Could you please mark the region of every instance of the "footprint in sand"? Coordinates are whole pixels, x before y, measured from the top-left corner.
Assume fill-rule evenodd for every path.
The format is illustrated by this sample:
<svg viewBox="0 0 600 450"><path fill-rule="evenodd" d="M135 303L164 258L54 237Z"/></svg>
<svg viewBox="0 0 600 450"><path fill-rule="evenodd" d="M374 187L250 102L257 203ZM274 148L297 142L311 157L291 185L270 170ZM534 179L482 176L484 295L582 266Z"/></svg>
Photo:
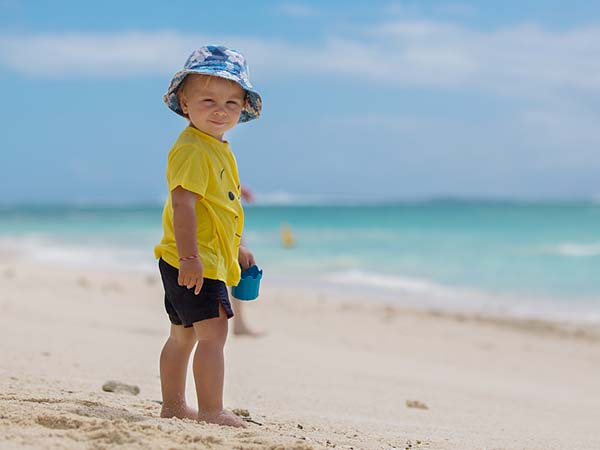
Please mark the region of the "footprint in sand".
<svg viewBox="0 0 600 450"><path fill-rule="evenodd" d="M69 429L75 429L80 428L83 424L83 422L75 419L72 419L60 416L42 415L36 418L36 423L50 429L60 429L64 430Z"/></svg>
<svg viewBox="0 0 600 450"><path fill-rule="evenodd" d="M116 282L109 282L102 285L101 289L103 293L109 293L111 292L120 293L124 291L123 287L120 283Z"/></svg>
<svg viewBox="0 0 600 450"><path fill-rule="evenodd" d="M82 287L83 288L88 289L91 287L91 283L87 278L83 277L79 277L76 282L78 286Z"/></svg>
<svg viewBox="0 0 600 450"><path fill-rule="evenodd" d="M94 406L84 406L70 410L71 413L84 417L111 420L123 420L130 423L143 421L147 418L132 413L125 409L120 409L108 406L98 404Z"/></svg>

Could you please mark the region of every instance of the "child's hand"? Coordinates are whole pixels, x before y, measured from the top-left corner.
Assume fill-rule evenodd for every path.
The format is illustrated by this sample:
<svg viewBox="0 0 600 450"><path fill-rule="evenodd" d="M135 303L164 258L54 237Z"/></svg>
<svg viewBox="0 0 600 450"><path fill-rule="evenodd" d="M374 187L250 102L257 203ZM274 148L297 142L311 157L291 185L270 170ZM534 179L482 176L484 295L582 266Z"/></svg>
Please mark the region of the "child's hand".
<svg viewBox="0 0 600 450"><path fill-rule="evenodd" d="M189 290L195 286L195 294L199 295L203 282L203 265L199 258L191 260L181 261L179 270L178 283L181 286L186 286Z"/></svg>
<svg viewBox="0 0 600 450"><path fill-rule="evenodd" d="M255 265L255 261L254 257L252 253L249 249L244 246L240 246L238 253L238 260L243 270L245 270L254 265Z"/></svg>

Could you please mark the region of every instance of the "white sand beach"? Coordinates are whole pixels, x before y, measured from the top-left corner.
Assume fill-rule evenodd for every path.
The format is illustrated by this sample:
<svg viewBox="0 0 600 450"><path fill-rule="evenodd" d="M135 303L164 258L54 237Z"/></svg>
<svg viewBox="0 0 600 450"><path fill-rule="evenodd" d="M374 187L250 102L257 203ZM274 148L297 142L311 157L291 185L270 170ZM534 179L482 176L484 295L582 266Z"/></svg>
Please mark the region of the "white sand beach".
<svg viewBox="0 0 600 450"><path fill-rule="evenodd" d="M246 409L252 420L244 430L159 417L158 355L168 330L158 274L93 272L17 261L0 265L0 342L0 449L322 449L361 449L534 450L600 450L600 335L595 329L568 329L545 323L493 320L395 308L345 300L329 292L286 288L264 281L260 300L248 304L247 315L252 325L268 332L258 339L230 335L226 349L226 407ZM139 395L104 392L101 386L109 379L139 386ZM188 383L188 400L194 400L191 376Z"/></svg>

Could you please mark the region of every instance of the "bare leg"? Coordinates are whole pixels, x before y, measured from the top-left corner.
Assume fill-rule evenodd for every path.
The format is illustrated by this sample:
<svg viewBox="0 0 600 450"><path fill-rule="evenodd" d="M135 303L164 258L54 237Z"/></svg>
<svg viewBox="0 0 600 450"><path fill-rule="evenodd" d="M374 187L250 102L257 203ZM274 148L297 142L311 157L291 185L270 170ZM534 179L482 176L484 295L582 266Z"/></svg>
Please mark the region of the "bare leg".
<svg viewBox="0 0 600 450"><path fill-rule="evenodd" d="M244 421L231 412L224 410L223 405L224 359L223 351L228 329L227 317L225 312L220 305L220 314L218 318L209 319L194 323L194 328L198 342L193 361L193 368L199 407L198 420L213 423L238 427L246 427Z"/></svg>
<svg viewBox="0 0 600 450"><path fill-rule="evenodd" d="M185 392L186 378L189 359L191 352L196 341L196 336L193 328L185 328L180 325L171 325L170 335L165 344L160 356L160 373L163 402L161 413L161 417L168 418L173 417L195 419L197 418L197 411L188 407L185 398Z"/></svg>
<svg viewBox="0 0 600 450"><path fill-rule="evenodd" d="M254 337L260 337L266 334L265 332L258 332L250 329L247 325L244 318L243 309L245 308L243 305L244 302L237 299L233 297L230 297L233 299L232 304L234 310L233 325L233 331L234 335L240 335Z"/></svg>

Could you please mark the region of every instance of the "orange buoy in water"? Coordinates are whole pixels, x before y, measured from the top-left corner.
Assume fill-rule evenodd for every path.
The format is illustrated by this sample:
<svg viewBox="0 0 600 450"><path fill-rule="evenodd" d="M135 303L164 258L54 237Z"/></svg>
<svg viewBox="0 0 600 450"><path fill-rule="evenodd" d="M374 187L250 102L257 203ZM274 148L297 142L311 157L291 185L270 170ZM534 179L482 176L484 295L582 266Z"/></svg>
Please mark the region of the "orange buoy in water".
<svg viewBox="0 0 600 450"><path fill-rule="evenodd" d="M281 228L281 243L284 248L291 248L295 245L295 241L293 233L290 226L287 224L283 224Z"/></svg>

